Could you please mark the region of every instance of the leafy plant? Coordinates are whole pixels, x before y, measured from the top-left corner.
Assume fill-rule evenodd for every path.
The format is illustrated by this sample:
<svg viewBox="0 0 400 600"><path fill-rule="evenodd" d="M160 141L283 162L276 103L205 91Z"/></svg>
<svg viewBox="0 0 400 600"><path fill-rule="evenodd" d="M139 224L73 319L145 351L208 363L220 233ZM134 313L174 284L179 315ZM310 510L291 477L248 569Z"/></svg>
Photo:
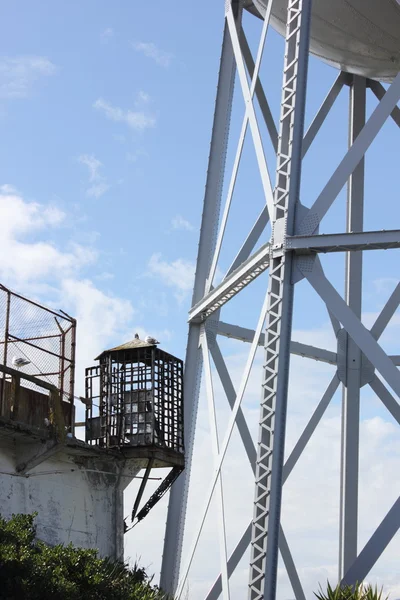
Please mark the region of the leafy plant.
<svg viewBox="0 0 400 600"><path fill-rule="evenodd" d="M0 599L5 600L77 600L91 600L166 600L165 595L156 587L151 585L151 581L143 569L135 565L132 569L123 563L99 557L96 550L77 548L70 544L66 546L60 545L51 547L36 539L35 515L20 515L14 515L8 521L0 517Z"/></svg>
<svg viewBox="0 0 400 600"><path fill-rule="evenodd" d="M372 586L361 583L357 583L353 586L343 586L339 584L334 588L327 582L327 591L323 592L320 585L320 592L314 595L320 600L387 600L387 597L383 599L383 590L378 591L377 587L373 588Z"/></svg>

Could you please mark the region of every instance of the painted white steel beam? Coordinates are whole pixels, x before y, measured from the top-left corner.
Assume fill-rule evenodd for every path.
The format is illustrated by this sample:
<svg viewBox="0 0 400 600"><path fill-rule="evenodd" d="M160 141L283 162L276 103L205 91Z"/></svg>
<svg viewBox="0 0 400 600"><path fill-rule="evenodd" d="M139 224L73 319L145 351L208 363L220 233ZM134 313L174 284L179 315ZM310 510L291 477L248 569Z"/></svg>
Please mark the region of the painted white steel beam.
<svg viewBox="0 0 400 600"><path fill-rule="evenodd" d="M202 326L201 337L201 344L203 355L204 372L206 392L208 402L209 418L214 460L217 464L219 452L219 444L217 423L210 358L206 331L204 326ZM218 511L219 515L217 520L220 542L220 558L222 582L222 590L223 600L230 600L230 596L229 577L227 567L227 552L226 533L225 516L224 495L222 475L221 470L218 477L216 493L217 497Z"/></svg>
<svg viewBox="0 0 400 600"><path fill-rule="evenodd" d="M336 317L342 324L344 328L376 369L380 372L382 376L400 398L400 373L391 360L370 333L356 316L333 286L328 280L320 269L315 269L308 270L308 268L299 266L300 270L304 269L303 273L317 293Z"/></svg>
<svg viewBox="0 0 400 600"><path fill-rule="evenodd" d="M367 121L357 138L349 149L337 168L313 204L308 214L300 224L296 233L299 234L309 234L315 232L318 224L325 215L352 173L370 146L395 107L400 98L400 72L393 81L386 93Z"/></svg>
<svg viewBox="0 0 400 600"><path fill-rule="evenodd" d="M335 374L309 421L299 438L299 439L285 463L283 473L283 482L286 481L312 436L317 426L322 418L340 383L336 374ZM228 560L228 572L230 576L243 556L250 543L251 535L251 521ZM216 600L219 596L221 592L221 574L217 578L205 600ZM279 542L281 546L281 537Z"/></svg>
<svg viewBox="0 0 400 600"><path fill-rule="evenodd" d="M210 348L212 358L229 404L232 410L235 403L236 393L227 368L217 341L215 341ZM254 443L241 407L238 411L236 419L236 424L249 460L250 465L253 471L255 471L256 451Z"/></svg>
<svg viewBox="0 0 400 600"><path fill-rule="evenodd" d="M395 288L385 305L381 312L377 318L370 331L374 339L378 340L396 311L400 303L400 282Z"/></svg>
<svg viewBox="0 0 400 600"><path fill-rule="evenodd" d="M379 82L375 80L368 79L367 82L368 86L378 99L380 101L386 93L386 90L383 85ZM396 105L391 113L391 117L396 124L400 127L400 108Z"/></svg>
<svg viewBox="0 0 400 600"><path fill-rule="evenodd" d="M197 304L203 296L215 246L217 234L229 132L234 85L236 72L235 61L228 28L225 24L221 54L217 93L206 182L199 244L192 302ZM173 597L178 583L191 467L202 365L202 355L199 347L200 335L200 326L191 323L189 329L184 378L185 410L184 417L186 468L173 485L170 493L160 581L160 587ZM235 1L235 18L240 24L242 15L242 4Z"/></svg>
<svg viewBox="0 0 400 600"><path fill-rule="evenodd" d="M265 244L217 286L203 297L201 301L191 308L189 315L189 322L201 322L221 307L268 268L269 264L270 247L269 244Z"/></svg>
<svg viewBox="0 0 400 600"><path fill-rule="evenodd" d="M307 236L286 236L286 248L300 253L315 252L336 252L400 248L400 230L334 234L326 234ZM221 307L268 268L270 263L270 243L266 243L232 272L217 286L201 299L199 303L192 307L189 313L189 322L201 322Z"/></svg>
<svg viewBox="0 0 400 600"><path fill-rule="evenodd" d="M400 230L388 230L384 231L357 232L330 234L291 236L286 236L286 249L295 251L299 253L323 252L321 253L369 250L400 248Z"/></svg>
<svg viewBox="0 0 400 600"><path fill-rule="evenodd" d="M259 77L257 77L257 81L255 89L255 93L271 140L273 146L275 151L277 150L278 140L278 134L274 120L262 85L261 84ZM242 29L240 40L243 56L251 79L252 81L254 76L255 64L245 35Z"/></svg>
<svg viewBox="0 0 400 600"><path fill-rule="evenodd" d="M280 525L279 536L279 549L291 584L296 600L306 600L306 598L294 561L285 535L283 530L282 525Z"/></svg>
<svg viewBox="0 0 400 600"><path fill-rule="evenodd" d="M395 502L362 550L343 578L343 583L351 585L364 580L368 574L400 528L400 496Z"/></svg>
<svg viewBox="0 0 400 600"><path fill-rule="evenodd" d="M285 464L283 465L289 353L337 366L342 350L337 353L291 340L293 288L299 274L291 271L293 263L325 302L336 336L342 328L347 332L344 388L345 420L342 443L342 467L341 569L352 577L365 576L398 528L399 509L396 504L357 558L357 527L347 527L345 513L357 521L356 486L346 485L358 478L358 443L350 447L347 442L357 434L358 396L361 383L357 381L365 357L380 374L396 394L400 394L400 355L387 356L377 341L397 309L400 301L400 283L395 289L369 332L361 322L361 251L400 248L400 230L362 232L363 157L388 117L400 125L400 73L386 92L382 84L343 73L338 75L305 135L303 129L307 66L308 17L312 0L289 0L279 137L259 76L261 61L272 1L266 2L267 14L255 61L252 56L238 17L242 3L235 0L226 0L224 43L211 148L192 309L189 314L189 337L185 377L185 395L189 400L185 418L188 471L173 487L169 511L163 565L165 589L174 594L177 569L179 565L198 395L201 371L205 375L210 417L210 428L213 433L215 463L205 504L178 588L177 599L181 597L214 492L222 491L221 471L233 429L237 427L256 480L254 517L230 557L226 553L223 508L220 520L222 565L220 573L206 599L215 600L221 592L229 598L229 579L250 543L252 547L250 566L250 599L275 599L277 555L279 546L297 600L304 600L304 592L280 523L281 488L298 461L340 385L339 376L336 372ZM353 100L349 149L309 210L299 205L301 163L345 84L350 87ZM212 288L229 214L245 136L249 124L266 204L236 255L223 281ZM268 268L270 284L255 331L219 321L219 309ZM226 203L221 215L220 205L235 67L246 106ZM257 349L260 345L266 348L258 446L252 439L241 405ZM252 343L239 387L236 391L216 338L216 334ZM347 181L349 185L346 233L316 235L320 222ZM345 252L347 265L346 292L344 300L324 275L317 256L322 252ZM228 425L220 449L215 424L215 411L210 353L231 409ZM257 117L261 113L273 146L277 153L277 183L273 194ZM400 423L400 405L378 376L372 374L369 385L396 420ZM365 84L381 100L365 123ZM272 240L250 255L270 220ZM363 92L364 109L354 105L356 87ZM267 321L266 333L261 333L265 317ZM255 96L262 112L255 111ZM296 210L300 222L293 223ZM353 369L353 357L360 369ZM201 330L203 343L199 346Z"/></svg>
<svg viewBox="0 0 400 600"><path fill-rule="evenodd" d="M358 529L358 484L359 462L360 393L361 387L362 351L347 332L345 338L346 347L345 364L345 384L342 390L342 432L340 486L339 580L357 557ZM359 236L363 232L364 210L364 180L365 162L363 156L350 176L347 185L347 210L346 227L347 235ZM344 297L347 304L357 318L361 320L362 306L362 276L363 252L345 252L345 284ZM365 125L366 111L366 83L365 78L353 75L349 93L349 145L353 145Z"/></svg>
<svg viewBox="0 0 400 600"><path fill-rule="evenodd" d="M334 365L337 363L337 354L331 351L292 340L290 344L290 352L295 355ZM250 329L230 324L220 321L218 324L218 334L225 337L251 343L253 341L255 332ZM260 347L265 345L265 334L261 333L258 343Z"/></svg>
<svg viewBox="0 0 400 600"><path fill-rule="evenodd" d="M312 0L288 0L287 10L282 95L281 99L279 136L273 210L270 214L272 226L271 261L269 273L268 300L258 438L249 576L249 600L274 600L276 596L284 452L293 300L294 284L292 277L292 254L283 252L285 235L294 235L295 212L300 192L301 171L305 105L307 86L308 58Z"/></svg>
<svg viewBox="0 0 400 600"><path fill-rule="evenodd" d="M246 390L258 345L256 341L259 337L266 318L267 304L268 297L266 295L259 317L256 329L255 339L251 345L238 390L221 447L219 456L215 466L206 498L204 507L202 511L193 541L187 556L186 564L183 570L178 588L176 594L176 599L180 600L199 540L206 516L210 506L211 500L219 475L236 422L237 416Z"/></svg>
<svg viewBox="0 0 400 600"><path fill-rule="evenodd" d="M262 210L246 239L235 258L226 275L225 278L240 266L250 255L260 237L266 228L269 218L268 208L266 205Z"/></svg>
<svg viewBox="0 0 400 600"><path fill-rule="evenodd" d="M244 100L246 105L250 128L251 132L264 194L270 216L272 215L273 207L273 192L268 168L266 160L260 131L258 126L256 114L252 98L253 94L249 88L244 61L241 50L238 32L233 13L231 2L228 0L226 10L226 19L230 34L235 57L238 76L240 83ZM269 1L266 16L266 21L268 22L272 5ZM256 82L253 75L253 82ZM261 54L263 49L262 45Z"/></svg>
<svg viewBox="0 0 400 600"><path fill-rule="evenodd" d="M400 426L400 405L398 401L392 395L387 389L379 378L375 375L373 379L369 384L371 388L382 402L387 409Z"/></svg>
<svg viewBox="0 0 400 600"><path fill-rule="evenodd" d="M251 83L246 100L246 106L232 171L228 188L227 196L222 215L221 223L208 278L206 292L210 291L212 287L221 248L232 201L234 191L248 125L249 121L252 132L254 131L254 121L255 117L254 108L252 101L255 90L267 33L272 3L270 3L269 9L264 19L263 28L259 45ZM265 175L263 179L267 205L268 205L268 198L272 196L272 188L264 157L265 169ZM230 33L237 62L237 38L232 39L232 26L236 30L235 20L231 8L230 15ZM241 69L238 69L239 75L242 85L243 74ZM257 137L256 144L256 151L261 160L260 150L257 146Z"/></svg>
<svg viewBox="0 0 400 600"><path fill-rule="evenodd" d="M324 122L342 89L344 85L351 82L351 75L342 71L337 77L334 83L328 93L316 115L308 129L304 137L302 148L302 155L303 159L306 154Z"/></svg>

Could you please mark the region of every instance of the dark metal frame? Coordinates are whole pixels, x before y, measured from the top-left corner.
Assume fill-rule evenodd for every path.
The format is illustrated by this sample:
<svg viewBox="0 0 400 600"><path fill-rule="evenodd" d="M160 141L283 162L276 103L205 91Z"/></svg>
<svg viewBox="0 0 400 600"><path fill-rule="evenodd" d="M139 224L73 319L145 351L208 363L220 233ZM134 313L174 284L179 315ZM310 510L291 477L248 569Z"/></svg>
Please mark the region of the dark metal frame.
<svg viewBox="0 0 400 600"><path fill-rule="evenodd" d="M108 448L123 447L156 446L183 454L184 450L183 429L183 361L161 350L154 345L130 349L104 352L100 357L100 364L86 369L85 387L86 403L86 441L90 444Z"/></svg>
<svg viewBox="0 0 400 600"><path fill-rule="evenodd" d="M12 353L19 354L25 357L31 361L28 367L24 369L24 374L31 377L22 377L25 386L40 389L40 384L33 381L38 381L57 389L61 399L71 403L71 423L73 423L76 329L76 320L62 311L56 311L48 308L15 292L0 284L0 364L6 368L0 371L0 378L4 379L11 378L6 369L12 367ZM0 414L3 414L6 386L3 384L0 402Z"/></svg>

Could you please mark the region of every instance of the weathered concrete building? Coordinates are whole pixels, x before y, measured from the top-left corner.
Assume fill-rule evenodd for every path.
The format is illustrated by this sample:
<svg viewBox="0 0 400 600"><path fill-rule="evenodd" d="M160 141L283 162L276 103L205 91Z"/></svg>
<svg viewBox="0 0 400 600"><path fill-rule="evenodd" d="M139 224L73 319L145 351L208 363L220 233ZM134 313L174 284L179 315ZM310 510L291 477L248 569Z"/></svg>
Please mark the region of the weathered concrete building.
<svg viewBox="0 0 400 600"><path fill-rule="evenodd" d="M86 405L85 421L76 424L74 396L75 337L76 321L66 314L48 309L20 296L0 285L0 514L8 519L13 513L37 513L37 535L49 544L69 543L86 548L97 548L102 556L122 558L124 529L123 491L141 469L145 470L132 518L142 519L184 468L182 409L183 397L182 362L159 349L157 345L136 340L102 353L96 366L86 369L86 397L78 399ZM145 506L139 511L140 502L151 468L172 467L171 472ZM75 437L76 426L85 427L86 441L79 440Z"/></svg>

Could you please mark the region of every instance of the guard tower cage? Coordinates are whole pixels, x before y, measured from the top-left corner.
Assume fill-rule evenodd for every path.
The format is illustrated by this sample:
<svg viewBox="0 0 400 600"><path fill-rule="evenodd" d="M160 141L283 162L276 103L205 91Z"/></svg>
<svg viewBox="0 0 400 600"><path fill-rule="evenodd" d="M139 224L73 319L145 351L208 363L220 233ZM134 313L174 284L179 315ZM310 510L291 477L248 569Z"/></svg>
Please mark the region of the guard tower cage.
<svg viewBox="0 0 400 600"><path fill-rule="evenodd" d="M86 404L87 408L86 429L86 442L107 448L156 446L181 455L184 451L183 434L183 362L179 359L151 344L136 339L130 342L103 352L97 359L100 364L86 369Z"/></svg>
<svg viewBox="0 0 400 600"><path fill-rule="evenodd" d="M76 320L63 312L48 308L15 292L0 284L0 418L14 421L29 427L44 429L59 418L66 430L73 431L74 425L74 391Z"/></svg>
<svg viewBox="0 0 400 600"><path fill-rule="evenodd" d="M136 338L130 342L103 352L97 357L98 365L86 369L86 443L112 451L123 451L125 457L136 461L139 466L145 470L132 511L132 522L141 521L168 490L184 468L183 407L183 361L160 349L154 344ZM168 474L139 512L139 506L152 468L171 468Z"/></svg>

